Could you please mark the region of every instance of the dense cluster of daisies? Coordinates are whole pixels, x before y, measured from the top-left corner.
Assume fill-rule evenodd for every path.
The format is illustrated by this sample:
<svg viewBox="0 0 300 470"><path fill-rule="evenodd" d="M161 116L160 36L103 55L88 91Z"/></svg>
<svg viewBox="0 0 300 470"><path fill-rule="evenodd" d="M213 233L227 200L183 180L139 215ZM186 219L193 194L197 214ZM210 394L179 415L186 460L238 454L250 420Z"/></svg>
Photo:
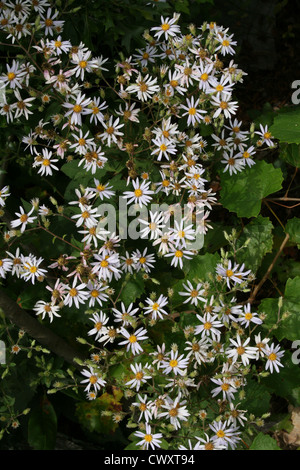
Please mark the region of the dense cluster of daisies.
<svg viewBox="0 0 300 470"><path fill-rule="evenodd" d="M41 117L33 130L21 140L31 155L33 168L42 176L51 178L65 163L78 162L78 172L90 175L90 184L76 188L73 199L66 201L74 227L73 235L82 246L79 258L69 255L68 247L79 249L66 239L66 251L51 263L36 254L22 252L17 238L31 229L50 231L52 216L64 216L65 210L52 198L49 207L36 198L18 208L3 234L8 247L0 261L0 279L15 276L29 283L45 283L45 299L37 300L33 310L42 319L60 318L64 309L89 309L91 326L86 335L92 337L97 351L83 370L82 386L89 400L94 400L110 381L107 365L115 350L123 353L128 365L127 377L118 385L132 402L130 412L116 413L113 418L117 422L125 417L140 429L133 434L137 445L145 449L160 447L164 435L176 435L175 446L180 449L234 449L239 445L247 411L239 408L250 362L260 361L269 372L280 371L282 351L267 338L261 338L261 332L252 334L263 322L249 304L239 305L234 297L211 294L216 285L187 278L179 292L183 306L191 309L195 319L190 326L181 327L177 321L181 315L172 308L172 292L146 294L141 303L128 305L113 296L126 279L139 273L146 279L154 277L157 259L162 257L171 269L182 269L185 262L197 254L195 242L211 228L208 217L217 199L209 185L209 174L205 164L213 162L232 175L254 165L256 148L275 145L267 126L252 132L243 129L243 123L236 118L238 103L232 99L235 84L242 81L245 74L231 59L225 64L225 56L234 56L236 43L226 29L213 23L203 25L201 29L191 26L189 34L183 35L178 24L179 15L161 19L161 23L144 34L146 46L115 65L116 83L103 77L109 66L107 59L93 56L85 44L74 45L63 37L64 21L47 0L1 1L0 20L1 34L15 45L36 34L26 59L14 59L0 77L0 87L8 93L1 94L0 111L10 125L21 119L29 120L36 112ZM129 207L147 208L147 217L140 217L140 237L146 245L129 252L119 233L107 230L101 223L103 218L99 207L103 201L117 201L119 195ZM227 259L216 267L215 278L218 292L243 290L251 278L251 272ZM152 344L151 328L169 318L182 334L183 344ZM120 160L127 158L124 179L128 190L118 193L103 170L109 166L112 155ZM215 416L211 418L209 410L199 409L197 398L204 388L217 405ZM14 189L4 186L0 191L1 215L7 210L6 201ZM42 116L48 104L57 102L57 111L46 123ZM205 140L202 134L207 127L213 130ZM164 209L152 209L152 204L167 204ZM207 368L214 371L208 382L205 378ZM32 77L40 83L38 90L31 84Z"/></svg>

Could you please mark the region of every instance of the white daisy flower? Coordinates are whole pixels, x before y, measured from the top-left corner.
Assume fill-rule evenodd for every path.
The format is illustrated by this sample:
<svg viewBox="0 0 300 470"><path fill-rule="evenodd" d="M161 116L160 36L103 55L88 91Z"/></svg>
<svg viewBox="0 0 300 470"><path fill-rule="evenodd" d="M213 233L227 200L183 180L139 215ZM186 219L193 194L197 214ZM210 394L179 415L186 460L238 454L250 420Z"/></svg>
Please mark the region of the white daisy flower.
<svg viewBox="0 0 300 470"><path fill-rule="evenodd" d="M144 313L150 315L151 313L151 318L155 320L157 320L157 318L163 319L163 315L168 315L168 312L162 307L164 307L168 304L168 300L167 297L166 297L161 294L158 298L157 300L152 300L149 298L145 300L146 304L148 304L148 306L144 308Z"/></svg>
<svg viewBox="0 0 300 470"><path fill-rule="evenodd" d="M40 268L39 265L44 261L42 257L38 258L34 256L27 256L22 259L23 265L23 270L24 270L21 274L21 278L25 280L26 281L31 281L33 285L34 283L35 285L35 280L39 278L43 279L45 275L47 272L47 270Z"/></svg>
<svg viewBox="0 0 300 470"><path fill-rule="evenodd" d="M272 374L275 370L278 374L280 370L279 367L284 367L282 363L280 361L284 354L284 353L285 352L280 350L280 345L275 346L273 342L270 346L268 345L267 344L263 350L267 358L267 363L266 361L265 369L270 371Z"/></svg>
<svg viewBox="0 0 300 470"><path fill-rule="evenodd" d="M4 258L0 259L0 277L2 278L6 278L6 274L11 271L13 264L12 260L8 258Z"/></svg>
<svg viewBox="0 0 300 470"><path fill-rule="evenodd" d="M251 312L251 305L252 304L248 303L243 307L244 311L241 315L237 320L239 322L244 326L247 327L252 323L259 325L263 323L261 319L258 317L258 313L254 312Z"/></svg>
<svg viewBox="0 0 300 470"><path fill-rule="evenodd" d="M154 193L154 191L149 189L151 183L149 180L148 182L144 180L140 183L139 179L137 177L136 180L132 182L134 189L133 191L125 191L122 196L124 199L128 199L127 205L128 203L128 205L132 203L133 202L141 207L144 205L148 205L148 203L152 200L152 196Z"/></svg>
<svg viewBox="0 0 300 470"><path fill-rule="evenodd" d="M145 382L152 377L149 370L150 366L146 363L144 366L140 363L135 363L137 364L130 364L130 367L134 375L134 378L127 382L126 383L125 385L128 386L130 385L130 388L134 388L138 392L140 388L143 383L147 383Z"/></svg>
<svg viewBox="0 0 300 470"><path fill-rule="evenodd" d="M188 358L184 357L184 354L178 356L178 350L175 351L171 350L171 354L169 358L167 360L163 360L161 366L162 370L163 368L163 373L167 375L172 372L176 375L178 374L182 376L186 374L186 370L188 366L189 360Z"/></svg>
<svg viewBox="0 0 300 470"><path fill-rule="evenodd" d="M126 349L127 353L130 349L134 356L135 355L140 353L143 352L143 349L138 342L148 338L147 334L147 330L142 327L135 331L131 334L124 328L122 326L120 333L126 338L125 340L120 342L119 345L127 345Z"/></svg>
<svg viewBox="0 0 300 470"><path fill-rule="evenodd" d="M88 298L89 293L85 290L86 288L86 284L82 283L76 286L77 280L76 276L73 281L73 283L72 287L65 285L66 291L66 295L63 301L66 306L72 307L73 302L77 309L81 308L79 304L85 304Z"/></svg>
<svg viewBox="0 0 300 470"><path fill-rule="evenodd" d="M230 446L234 450L237 444L240 440L239 434L240 436L239 427L231 426L229 428L226 422L222 423L222 421L214 421L213 423L208 425L214 434L211 439L218 446L224 446L227 450Z"/></svg>
<svg viewBox="0 0 300 470"><path fill-rule="evenodd" d="M150 223L149 220L139 219L139 222L144 225L146 225L146 227L141 230L141 238L148 238L149 233L150 235L150 240L156 239L163 234L163 230L162 230L165 226L166 225L162 222L164 221L164 217L163 213L159 212L154 212L150 211Z"/></svg>
<svg viewBox="0 0 300 470"><path fill-rule="evenodd" d="M137 442L136 446L142 446L142 448L148 450L150 445L151 449L155 450L155 448L160 448L161 440L161 438L164 436L160 433L152 433L151 427L147 422L145 433L141 431L137 431L133 434L137 437L142 438L141 441Z"/></svg>
<svg viewBox="0 0 300 470"><path fill-rule="evenodd" d="M199 98L195 101L193 96L192 95L191 99L186 98L186 105L181 105L180 108L187 111L182 114L182 116L184 116L188 115L187 124L189 127L190 125L195 126L197 122L198 124L203 118L203 114L205 114L208 112L205 110L199 109L197 108L199 104L200 100Z"/></svg>
<svg viewBox="0 0 300 470"><path fill-rule="evenodd" d="M162 408L168 410L161 413L157 416L160 418L168 417L170 419L170 423L174 426L176 430L181 428L181 421L186 421L190 415L189 411L187 410L187 406L185 405L186 401L185 400L181 401L181 397L179 394L174 401L170 399L165 402L162 406Z"/></svg>
<svg viewBox="0 0 300 470"><path fill-rule="evenodd" d="M119 124L120 119L119 118L119 117L114 120L114 116L110 116L109 120L106 124L104 121L103 125L105 128L105 130L100 136L103 142L106 142L109 147L110 147L112 143L113 143L117 144L119 139L124 135L119 129L120 129L125 125L123 124Z"/></svg>
<svg viewBox="0 0 300 470"><path fill-rule="evenodd" d="M192 259L193 253L192 251L186 250L182 248L171 247L170 252L165 254L164 256L167 257L172 257L171 264L171 266L175 266L175 267L179 266L180 269L183 269L183 259Z"/></svg>
<svg viewBox="0 0 300 470"><path fill-rule="evenodd" d="M161 16L161 25L157 27L153 27L149 30L152 31L156 31L153 37L157 37L158 39L163 35L166 40L170 39L169 38L169 37L174 38L178 34L180 34L180 29L179 25L175 24L177 22L178 18L174 15L173 18L166 17L168 18L163 18L163 16Z"/></svg>
<svg viewBox="0 0 300 470"><path fill-rule="evenodd" d="M113 313L115 318L114 321L117 322L122 322L122 327L131 325L131 321L135 318L135 314L139 311L139 308L133 308L133 303L132 303L126 308L125 304L121 301L121 311L116 308L112 308Z"/></svg>
<svg viewBox="0 0 300 470"><path fill-rule="evenodd" d="M50 322L51 323L52 322L54 317L61 317L58 313L60 309L60 307L55 305L51 302L48 302L41 300L37 302L36 303L33 309L36 313L36 315L42 315L42 320L46 317L44 316L49 316Z"/></svg>
<svg viewBox="0 0 300 470"><path fill-rule="evenodd" d="M186 288L186 292L179 292L179 295L183 296L188 298L182 303L190 303L193 305L197 306L199 301L205 302L205 298L200 296L206 291L203 289L201 289L202 285L202 283L198 283L195 288L189 280L187 280L187 283L182 285L185 290Z"/></svg>
<svg viewBox="0 0 300 470"><path fill-rule="evenodd" d="M255 347L248 346L251 338L249 337L242 343L241 339L238 334L235 340L230 338L230 343L232 344L230 348L226 349L226 353L227 357L232 359L233 364L238 361L242 361L244 366L248 366L251 359L255 359L257 355L257 348Z"/></svg>
<svg viewBox="0 0 300 470"><path fill-rule="evenodd" d="M211 390L211 393L213 398L222 393L222 397L223 401L229 401L229 402L233 401L235 397L234 395L237 391L231 382L231 381L226 378L220 378L216 379L211 377L211 381L218 385L218 386Z"/></svg>
<svg viewBox="0 0 300 470"><path fill-rule="evenodd" d="M148 401L148 398L146 394L143 398L139 393L138 396L139 402L135 402L131 405L138 407L140 411L140 415L138 421L141 421L142 417L144 419L147 424L149 422L148 421L152 419L152 411L151 406L153 405L152 401Z"/></svg>
<svg viewBox="0 0 300 470"><path fill-rule="evenodd" d="M94 327L90 330L88 331L88 335L91 336L91 335L95 335L95 340L97 341L104 331L106 331L105 326L109 320L109 319L106 314L101 311L98 313L94 313L90 319L94 324Z"/></svg>
<svg viewBox="0 0 300 470"><path fill-rule="evenodd" d="M126 90L127 93L133 93L137 94L138 99L142 101L146 101L151 98L155 94L153 93L157 93L160 89L159 85L157 85L157 77L153 78L148 74L143 78L140 72L135 83L136 84L132 84L127 87Z"/></svg>
<svg viewBox="0 0 300 470"><path fill-rule="evenodd" d="M89 392L91 387L93 387L95 393L96 392L97 393L100 389L100 388L105 386L106 382L104 379L102 379L98 372L95 372L93 368L89 365L88 369L84 369L81 373L87 378L79 382L82 383L87 384L86 388L83 390Z"/></svg>
<svg viewBox="0 0 300 470"><path fill-rule="evenodd" d="M200 325L196 325L195 330L195 335L201 334L201 337L209 336L210 337L215 341L219 341L221 334L220 330L223 326L223 325L217 318L219 317L216 315L212 315L212 314L208 312L201 316L197 314L196 316L201 323Z"/></svg>
<svg viewBox="0 0 300 470"><path fill-rule="evenodd" d="M25 230L28 223L33 223L34 221L37 217L35 216L31 216L32 212L34 211L34 207L32 207L30 211L26 214L24 210L20 205L20 212L16 212L15 214L18 218L12 221L11 223L11 227L14 228L18 227L21 225L20 231L23 233Z"/></svg>

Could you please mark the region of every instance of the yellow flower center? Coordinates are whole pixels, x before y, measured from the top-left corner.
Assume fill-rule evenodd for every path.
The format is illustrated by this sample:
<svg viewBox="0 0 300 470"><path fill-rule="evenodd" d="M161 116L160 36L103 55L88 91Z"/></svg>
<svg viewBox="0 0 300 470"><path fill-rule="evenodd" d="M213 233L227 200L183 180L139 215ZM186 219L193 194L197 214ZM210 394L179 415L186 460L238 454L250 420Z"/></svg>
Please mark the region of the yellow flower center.
<svg viewBox="0 0 300 470"><path fill-rule="evenodd" d="M27 221L28 217L26 214L22 214L20 217L20 221L23 223Z"/></svg>
<svg viewBox="0 0 300 470"><path fill-rule="evenodd" d="M232 270L228 269L226 272L226 276L230 278L231 277L232 277L234 273L233 272Z"/></svg>
<svg viewBox="0 0 300 470"><path fill-rule="evenodd" d="M82 110L82 106L77 104L73 107L73 111L76 113L80 113Z"/></svg>
<svg viewBox="0 0 300 470"><path fill-rule="evenodd" d="M51 18L47 18L45 21L45 25L48 27L52 26L53 24L53 20Z"/></svg>
<svg viewBox="0 0 300 470"><path fill-rule="evenodd" d="M178 361L175 359L171 360L169 363L170 367L174 368L175 367L178 365Z"/></svg>
<svg viewBox="0 0 300 470"><path fill-rule="evenodd" d="M216 434L218 438L224 438L225 434L223 430L219 430Z"/></svg>
<svg viewBox="0 0 300 470"><path fill-rule="evenodd" d="M191 115L195 115L196 113L196 108L193 107L189 109L188 113Z"/></svg>
<svg viewBox="0 0 300 470"><path fill-rule="evenodd" d="M228 391L229 387L230 387L229 384L225 383L221 385L221 389L224 391Z"/></svg>
<svg viewBox="0 0 300 470"><path fill-rule="evenodd" d="M114 132L114 127L112 126L108 127L106 130L107 134L112 135Z"/></svg>
<svg viewBox="0 0 300 470"><path fill-rule="evenodd" d="M268 357L269 360L274 361L277 359L277 355L275 353L271 353Z"/></svg>
<svg viewBox="0 0 300 470"><path fill-rule="evenodd" d="M58 40L54 42L54 46L57 48L60 48L62 44L62 42Z"/></svg>
<svg viewBox="0 0 300 470"><path fill-rule="evenodd" d="M102 260L100 264L102 266L100 267L106 268L107 267L109 263L105 260Z"/></svg>
<svg viewBox="0 0 300 470"><path fill-rule="evenodd" d="M86 142L84 138L80 138L78 141L78 143L80 146L84 146Z"/></svg>
<svg viewBox="0 0 300 470"><path fill-rule="evenodd" d="M16 77L15 73L11 72L10 71L7 75L8 80L11 81Z"/></svg>
<svg viewBox="0 0 300 470"><path fill-rule="evenodd" d="M134 193L136 197L140 197L144 194L143 193L141 189L136 189L134 192Z"/></svg>
<svg viewBox="0 0 300 470"><path fill-rule="evenodd" d="M91 384L95 384L97 381L97 376L95 375L91 375L89 379Z"/></svg>
<svg viewBox="0 0 300 470"><path fill-rule="evenodd" d="M83 60L79 62L79 66L84 69L85 68L87 67L87 61Z"/></svg>
<svg viewBox="0 0 300 470"><path fill-rule="evenodd" d="M239 355L243 355L245 352L245 348L241 346L239 346L236 350Z"/></svg>
<svg viewBox="0 0 300 470"><path fill-rule="evenodd" d="M162 30L164 31L168 31L170 29L170 25L167 23L163 23L161 26Z"/></svg>
<svg viewBox="0 0 300 470"><path fill-rule="evenodd" d="M145 257L141 257L139 260L140 264L144 264L146 262L146 258Z"/></svg>
<svg viewBox="0 0 300 470"><path fill-rule="evenodd" d="M251 320L253 315L249 312L245 314L245 319L247 320Z"/></svg>
<svg viewBox="0 0 300 470"><path fill-rule="evenodd" d="M137 341L137 337L135 335L131 335L129 338L129 342L131 343L135 343Z"/></svg>
<svg viewBox="0 0 300 470"><path fill-rule="evenodd" d="M200 78L201 78L202 81L207 81L209 77L210 76L206 73L203 73Z"/></svg>
<svg viewBox="0 0 300 470"><path fill-rule="evenodd" d="M95 289L91 291L90 294L91 296L95 298L99 296L99 291Z"/></svg>
<svg viewBox="0 0 300 470"><path fill-rule="evenodd" d="M69 294L72 298L73 297L77 296L78 292L76 288L71 288L69 292Z"/></svg>
<svg viewBox="0 0 300 470"><path fill-rule="evenodd" d="M204 325L204 329L207 330L211 329L212 325L210 322L206 322Z"/></svg>
<svg viewBox="0 0 300 470"><path fill-rule="evenodd" d="M147 83L141 82L139 86L140 86L140 91L142 92L146 92L148 88L149 87L145 84Z"/></svg>
<svg viewBox="0 0 300 470"><path fill-rule="evenodd" d="M180 250L176 250L175 255L175 257L180 258L183 256L183 252Z"/></svg>
<svg viewBox="0 0 300 470"><path fill-rule="evenodd" d="M152 435L148 434L145 434L144 439L145 441L150 443L151 442L153 438Z"/></svg>
<svg viewBox="0 0 300 470"><path fill-rule="evenodd" d="M42 163L44 166L49 166L50 164L50 160L48 159L44 159Z"/></svg>
<svg viewBox="0 0 300 470"><path fill-rule="evenodd" d="M137 372L135 376L136 380L142 380L143 376L144 376L143 372Z"/></svg>

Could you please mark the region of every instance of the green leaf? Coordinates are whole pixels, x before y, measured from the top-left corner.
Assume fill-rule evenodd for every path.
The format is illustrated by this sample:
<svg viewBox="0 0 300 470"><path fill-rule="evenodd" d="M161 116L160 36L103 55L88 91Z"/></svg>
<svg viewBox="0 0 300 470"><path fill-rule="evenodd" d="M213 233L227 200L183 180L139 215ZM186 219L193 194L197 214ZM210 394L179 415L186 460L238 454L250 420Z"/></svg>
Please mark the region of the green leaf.
<svg viewBox="0 0 300 470"><path fill-rule="evenodd" d="M57 428L57 419L55 411L52 405L48 399L44 398L39 405L32 412L29 419L28 426L28 439L29 445L33 447L36 450L53 450L55 447Z"/></svg>
<svg viewBox="0 0 300 470"><path fill-rule="evenodd" d="M300 144L300 107L294 107L290 108L282 108L274 119L274 124L269 128L273 136L283 142Z"/></svg>
<svg viewBox="0 0 300 470"><path fill-rule="evenodd" d="M280 168L275 169L274 166L263 161L258 161L255 165L231 176L228 172L221 174L221 196L220 201L226 209L232 212L236 212L239 217L257 217L261 208L261 202L263 198L280 190L282 186L283 176Z"/></svg>
<svg viewBox="0 0 300 470"><path fill-rule="evenodd" d="M289 219L286 225L285 230L290 236L290 242L298 244L300 244L300 219L295 217L293 219Z"/></svg>
<svg viewBox="0 0 300 470"><path fill-rule="evenodd" d="M299 168L300 166L300 145L296 144L292 143L294 144L281 144L280 147L281 152L280 153L280 158L285 161L291 165L296 167Z"/></svg>
<svg viewBox="0 0 300 470"><path fill-rule="evenodd" d="M248 413L251 413L258 417L269 411L271 395L267 389L262 383L258 383L253 381L249 381L245 388L245 405L241 404L241 409L244 405L246 408Z"/></svg>
<svg viewBox="0 0 300 470"><path fill-rule="evenodd" d="M144 282L140 275L135 278L133 278L128 281L125 285L121 293L120 298L125 304L127 306L132 302L134 302L143 294L144 290Z"/></svg>
<svg viewBox="0 0 300 470"><path fill-rule="evenodd" d="M271 437L260 432L255 438L252 443L250 447L250 450L282 450L278 446L276 440Z"/></svg>
<svg viewBox="0 0 300 470"><path fill-rule="evenodd" d="M220 262L220 257L218 253L206 253L203 255L195 255L189 263L189 269L187 273L187 276L189 280L198 279L204 281L204 282L208 280L208 274L210 273L214 274L216 269L217 264Z"/></svg>
<svg viewBox="0 0 300 470"><path fill-rule="evenodd" d="M272 373L267 377L263 379L263 384L269 391L271 393L286 399L295 406L299 406L300 400L300 390L299 386L300 380L300 371L299 364L295 364L293 360L294 359L292 355L289 351L285 351L285 353L281 361L284 367L280 368L280 373Z"/></svg>
<svg viewBox="0 0 300 470"><path fill-rule="evenodd" d="M291 341L299 339L300 323L299 306L300 308L300 276L288 280L285 289L282 308L281 309L281 314L288 313L286 317L280 321L276 329L273 330L273 333L279 341L283 340L285 338ZM263 325L266 329L272 328L275 323L276 325L278 314L278 299L267 298L262 301L259 307L259 311L267 313L267 317Z"/></svg>
<svg viewBox="0 0 300 470"><path fill-rule="evenodd" d="M266 254L272 252L273 242L272 232L273 226L269 218L260 216L251 221L244 229L242 234L238 241L237 248L241 247L247 240L250 240L246 248L242 249L237 255L237 259L240 264L244 262L248 270L250 269L255 273L261 265L262 260Z"/></svg>

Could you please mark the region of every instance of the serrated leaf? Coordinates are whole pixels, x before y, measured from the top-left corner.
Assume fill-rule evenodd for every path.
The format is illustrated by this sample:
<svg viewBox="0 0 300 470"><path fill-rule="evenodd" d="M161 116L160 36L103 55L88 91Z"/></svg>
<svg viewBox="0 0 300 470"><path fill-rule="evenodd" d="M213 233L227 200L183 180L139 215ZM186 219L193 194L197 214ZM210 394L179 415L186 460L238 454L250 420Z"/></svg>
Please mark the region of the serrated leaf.
<svg viewBox="0 0 300 470"><path fill-rule="evenodd" d="M136 277L129 280L123 288L123 289L121 293L120 298L125 304L125 305L129 305L131 302L135 302L139 297L141 297L144 291L144 283L143 279L139 276Z"/></svg>
<svg viewBox="0 0 300 470"><path fill-rule="evenodd" d="M291 341L299 339L300 323L299 307L300 305L300 278L299 276L292 279L288 279L285 289L282 308L281 309L281 315L286 312L289 312L288 316L280 321L277 328L273 330L274 337L275 335L279 342L285 338ZM263 325L266 329L272 328L274 324L276 324L278 316L278 299L268 298L262 301L259 307L259 311L267 313L267 317Z"/></svg>
<svg viewBox="0 0 300 470"><path fill-rule="evenodd" d="M237 247L241 247L247 240L250 240L246 248L242 249L237 255L237 259L240 264L245 263L245 267L255 273L260 266L263 258L268 253L272 252L273 242L272 232L273 226L269 218L259 216L251 221L244 229L242 234L238 241Z"/></svg>
<svg viewBox="0 0 300 470"><path fill-rule="evenodd" d="M289 163L289 164L298 168L300 167L300 145L296 144L292 143L294 144L282 144L280 147L280 158L285 161Z"/></svg>
<svg viewBox="0 0 300 470"><path fill-rule="evenodd" d="M288 221L285 228L286 234L287 232L290 236L290 240L289 241L293 243L300 244L300 218L298 218L294 217L294 218L288 220Z"/></svg>
<svg viewBox="0 0 300 470"><path fill-rule="evenodd" d="M282 186L283 178L282 172L280 168L274 168L274 166L263 161L258 161L255 165L231 176L227 173L221 174L221 196L220 201L227 210L237 213L238 217L257 217L261 208L261 203L263 198L280 190Z"/></svg>
<svg viewBox="0 0 300 470"><path fill-rule="evenodd" d="M300 144L300 107L285 108L281 109L277 115L275 116L273 125L269 128L273 136L283 142Z"/></svg>
<svg viewBox="0 0 300 470"><path fill-rule="evenodd" d="M279 446L277 444L276 440L271 437L271 436L263 434L264 433L259 433L255 438L250 447L250 450L281 450Z"/></svg>

